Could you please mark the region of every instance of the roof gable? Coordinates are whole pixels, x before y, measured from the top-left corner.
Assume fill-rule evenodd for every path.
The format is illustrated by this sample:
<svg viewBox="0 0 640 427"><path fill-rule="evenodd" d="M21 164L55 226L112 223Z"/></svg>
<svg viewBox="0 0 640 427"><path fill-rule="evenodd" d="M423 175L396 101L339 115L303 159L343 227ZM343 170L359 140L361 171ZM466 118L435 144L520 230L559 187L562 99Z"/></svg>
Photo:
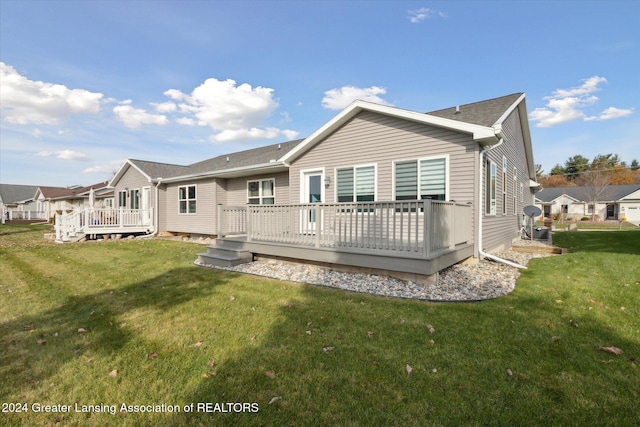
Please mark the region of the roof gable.
<svg viewBox="0 0 640 427"><path fill-rule="evenodd" d="M477 142L483 145L492 145L498 142L501 137L501 126L487 126L430 114L426 114L384 105L358 100L351 104L323 126L301 142L298 146L281 159L288 164L295 160L315 145L363 111L369 111L433 126L444 128L472 135ZM518 105L512 103L509 108L513 109ZM501 117L505 116L505 111L501 111Z"/></svg>
<svg viewBox="0 0 640 427"><path fill-rule="evenodd" d="M33 199L38 188L37 186L25 185L0 184L0 201L5 204L20 202Z"/></svg>

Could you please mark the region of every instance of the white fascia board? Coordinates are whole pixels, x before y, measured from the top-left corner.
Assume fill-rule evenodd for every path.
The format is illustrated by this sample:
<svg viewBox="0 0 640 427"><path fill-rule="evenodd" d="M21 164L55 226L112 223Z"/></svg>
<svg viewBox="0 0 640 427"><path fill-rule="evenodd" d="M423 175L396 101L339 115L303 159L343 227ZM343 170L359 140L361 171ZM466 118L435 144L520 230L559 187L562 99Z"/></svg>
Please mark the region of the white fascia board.
<svg viewBox="0 0 640 427"><path fill-rule="evenodd" d="M519 106L520 102L525 99L525 94L523 93L502 115L495 123L494 126L495 124L499 124L501 125L515 109Z"/></svg>
<svg viewBox="0 0 640 427"><path fill-rule="evenodd" d="M635 200L640 199L640 189L637 190L619 199L622 200Z"/></svg>
<svg viewBox="0 0 640 427"><path fill-rule="evenodd" d="M114 176L107 185L108 188L114 188L116 183L120 180L126 171L126 166L132 167L135 169L146 178L148 182L152 182L152 178L143 171L128 158L119 169Z"/></svg>
<svg viewBox="0 0 640 427"><path fill-rule="evenodd" d="M362 111L369 111L420 123L453 130L473 135L473 139L483 145L492 145L498 142L501 136L501 128L487 127L439 117L433 116L427 114L359 100L352 103L341 112L320 128L313 133L292 150L278 160L287 164L301 155L314 145L318 141L322 139L334 131Z"/></svg>
<svg viewBox="0 0 640 427"><path fill-rule="evenodd" d="M255 174L271 172L280 172L288 170L288 166L281 162L271 162L262 164L249 166L240 167L218 171L212 171L186 175L163 179L162 178L162 183L169 183L185 181L190 181L200 179L220 177L221 178L230 178L255 175Z"/></svg>

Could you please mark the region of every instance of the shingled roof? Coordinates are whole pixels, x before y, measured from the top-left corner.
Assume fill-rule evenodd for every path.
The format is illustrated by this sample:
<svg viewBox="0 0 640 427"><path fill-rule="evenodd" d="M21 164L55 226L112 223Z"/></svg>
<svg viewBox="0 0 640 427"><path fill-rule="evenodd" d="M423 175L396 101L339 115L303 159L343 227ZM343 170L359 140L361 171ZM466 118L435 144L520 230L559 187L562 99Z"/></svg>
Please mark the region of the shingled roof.
<svg viewBox="0 0 640 427"><path fill-rule="evenodd" d="M188 167L180 165L170 164L134 159L130 159L130 161L151 179L160 178L158 177L165 178L188 174Z"/></svg>
<svg viewBox="0 0 640 427"><path fill-rule="evenodd" d="M0 201L6 205L19 202L22 202L33 199L37 190L37 186L24 185L4 184L0 184Z"/></svg>
<svg viewBox="0 0 640 427"><path fill-rule="evenodd" d="M515 93L509 95L473 103L460 105L457 107L448 108L425 113L429 115L490 127L494 125L502 116L524 93Z"/></svg>
<svg viewBox="0 0 640 427"><path fill-rule="evenodd" d="M587 201L589 194L593 194L593 187L577 186L569 186L567 187L560 187L546 188L535 194L536 199L544 203L549 203L561 196L566 195L578 201ZM602 194L602 198L601 202L613 201L617 201L634 192L640 190L640 184L629 184L625 185L610 185Z"/></svg>
<svg viewBox="0 0 640 427"><path fill-rule="evenodd" d="M240 168L254 166L269 163L279 159L290 151L302 141L302 139L260 147L248 150L223 155L199 162L188 166L189 173L200 173L212 171L219 172L230 169Z"/></svg>

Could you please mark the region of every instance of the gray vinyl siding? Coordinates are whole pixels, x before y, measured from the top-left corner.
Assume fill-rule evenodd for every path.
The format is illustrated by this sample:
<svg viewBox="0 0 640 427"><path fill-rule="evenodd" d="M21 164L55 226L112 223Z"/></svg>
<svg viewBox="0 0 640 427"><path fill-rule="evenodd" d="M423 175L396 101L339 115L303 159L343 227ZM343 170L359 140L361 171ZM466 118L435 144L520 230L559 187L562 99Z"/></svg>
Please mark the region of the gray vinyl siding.
<svg viewBox="0 0 640 427"><path fill-rule="evenodd" d="M448 155L449 161L449 199L464 203L471 202L475 211L475 204L478 146L471 135L366 111L360 114L310 149L299 158L293 161L290 170L291 199L294 203L300 201L301 187L301 171L324 168L325 175L330 179L329 187L325 188L325 203L335 203L335 172L336 168L375 164L376 168L376 201L391 201L394 197L394 161L412 160L441 155Z"/></svg>
<svg viewBox="0 0 640 427"><path fill-rule="evenodd" d="M142 174L136 169L130 166L128 168L121 178L114 187L114 208L117 208L118 196L119 191L138 189L142 190L143 187L150 187L150 207L155 208L155 192L154 185L150 183L147 177ZM127 204L126 208L130 208L130 198L128 195L127 200Z"/></svg>
<svg viewBox="0 0 640 427"><path fill-rule="evenodd" d="M503 132L505 136L505 142L500 146L488 152L485 157L494 162L497 167L496 202L496 215L487 215L483 207L483 238L482 242L483 250L490 251L511 246L512 240L518 237L522 219L522 210L524 206L533 205L533 194L529 187L529 175L523 140L519 109L516 108L503 123ZM507 157L507 181L506 214L503 214L502 188L502 172L503 156ZM516 214L513 213L513 185L516 185ZM523 202L520 203L519 186L521 182L523 186ZM517 167L517 179L515 183L513 177L513 166ZM483 167L485 176L487 172L485 159ZM482 192L484 197L485 186L483 178Z"/></svg>
<svg viewBox="0 0 640 427"><path fill-rule="evenodd" d="M256 175L244 177L227 179L224 187L226 191L224 195L225 199L223 203L227 205L243 205L247 204L247 181L267 179L275 179L275 204L290 204L289 189L289 172L280 172L282 173Z"/></svg>
<svg viewBox="0 0 640 427"><path fill-rule="evenodd" d="M207 235L212 235L216 233L216 213L217 209L216 194L216 183L214 178L207 179L172 183L164 185L161 197L162 202L161 207L161 230L165 231L181 233L189 233ZM179 187L196 185L196 214L183 214L179 213Z"/></svg>

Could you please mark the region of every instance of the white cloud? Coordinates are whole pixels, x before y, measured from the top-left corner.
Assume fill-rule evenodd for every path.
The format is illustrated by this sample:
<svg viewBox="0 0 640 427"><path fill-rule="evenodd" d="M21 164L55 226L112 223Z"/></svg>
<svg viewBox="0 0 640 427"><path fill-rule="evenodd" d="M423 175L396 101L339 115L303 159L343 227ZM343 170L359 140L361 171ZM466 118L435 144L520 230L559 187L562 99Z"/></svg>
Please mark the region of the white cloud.
<svg viewBox="0 0 640 427"><path fill-rule="evenodd" d="M606 120L630 115L632 110L610 107L605 110L598 116L587 116L583 110L588 107L597 103L599 98L592 94L600 89L599 85L607 82L606 78L598 76L594 76L584 80L582 85L568 89L556 89L552 95L544 98L547 102L545 107L537 108L529 114L529 118L533 121L537 122L537 127L551 127L563 123L579 119L586 121L601 120Z"/></svg>
<svg viewBox="0 0 640 427"><path fill-rule="evenodd" d="M359 88L351 86L343 86L345 87L330 90L325 92L325 95L322 101L322 106L325 108L335 110L341 110L356 100L362 100L385 105L390 105L385 100L378 96L386 94L386 89L380 87L374 86L367 88Z"/></svg>
<svg viewBox="0 0 640 427"><path fill-rule="evenodd" d="M411 23L419 23L425 20L430 19L432 16L436 15L445 20L447 17L446 13L432 9L428 8L419 8L421 9L408 10L409 17L408 17Z"/></svg>
<svg viewBox="0 0 640 427"><path fill-rule="evenodd" d="M194 126L197 124L195 120L191 118L185 117L180 117L176 119L176 122L179 124L190 126Z"/></svg>
<svg viewBox="0 0 640 427"><path fill-rule="evenodd" d="M103 94L90 92L82 89L70 89L63 85L30 80L20 74L10 65L0 62L0 99L2 99L1 110L2 114L8 122L19 124L26 124L30 123L56 125L66 118L71 115L84 113L95 114L100 111L100 104Z"/></svg>
<svg viewBox="0 0 640 427"><path fill-rule="evenodd" d="M218 132L209 138L214 142L243 141L262 139L273 139L283 135L288 137L294 133L297 137L297 132L270 127L264 128L266 121L278 107L278 103L273 97L274 89L261 87L253 87L246 83L236 86L236 82L230 79L223 81L213 78L209 78L189 94L171 88L163 93L177 103L177 110L184 115L176 119L177 123L190 126L196 125L209 127Z"/></svg>
<svg viewBox="0 0 640 427"><path fill-rule="evenodd" d="M612 119L629 116L633 113L633 109L621 109L614 107L609 107L601 112L601 114L597 116L592 116L584 118L586 121L601 120L607 120Z"/></svg>
<svg viewBox="0 0 640 427"><path fill-rule="evenodd" d="M125 127L132 129L138 128L144 124L166 125L170 122L165 115L160 115L147 113L144 109L138 109L131 106L131 105L126 104L114 107L113 111L118 119L123 123Z"/></svg>
<svg viewBox="0 0 640 427"><path fill-rule="evenodd" d="M106 176L112 177L116 173L123 163L124 163L125 159L121 159L117 160L113 160L106 163L95 165L85 169L81 172L88 174L100 174Z"/></svg>
<svg viewBox="0 0 640 427"><path fill-rule="evenodd" d="M151 103L152 106L154 106L156 111L160 113L169 113L176 112L177 110L177 106L175 103L171 102L165 102L161 103Z"/></svg>
<svg viewBox="0 0 640 427"><path fill-rule="evenodd" d="M54 156L59 159L65 160L78 161L88 161L92 160L84 154L73 150L66 149L66 150L57 151L53 152L47 151L41 151L35 154L40 157L49 157Z"/></svg>

